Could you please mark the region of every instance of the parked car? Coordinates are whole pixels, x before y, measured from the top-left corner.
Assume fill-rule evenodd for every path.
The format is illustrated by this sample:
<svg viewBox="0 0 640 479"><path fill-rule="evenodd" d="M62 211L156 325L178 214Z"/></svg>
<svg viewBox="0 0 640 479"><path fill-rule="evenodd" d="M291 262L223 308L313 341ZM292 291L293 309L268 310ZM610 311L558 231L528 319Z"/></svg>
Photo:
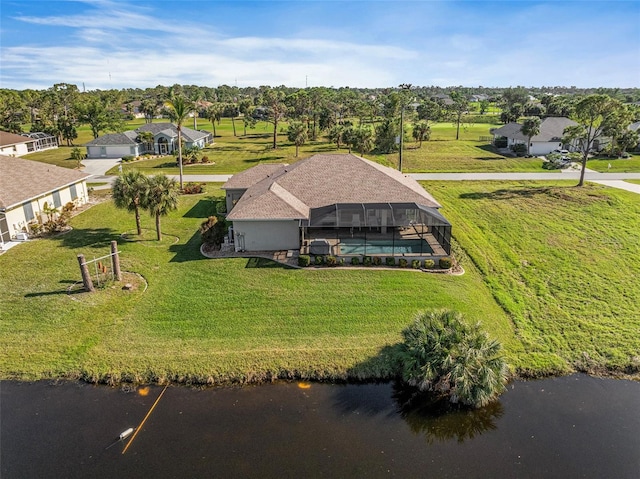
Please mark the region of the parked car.
<svg viewBox="0 0 640 479"><path fill-rule="evenodd" d="M568 155L569 153L569 151L565 149L556 149L552 152L562 155Z"/></svg>

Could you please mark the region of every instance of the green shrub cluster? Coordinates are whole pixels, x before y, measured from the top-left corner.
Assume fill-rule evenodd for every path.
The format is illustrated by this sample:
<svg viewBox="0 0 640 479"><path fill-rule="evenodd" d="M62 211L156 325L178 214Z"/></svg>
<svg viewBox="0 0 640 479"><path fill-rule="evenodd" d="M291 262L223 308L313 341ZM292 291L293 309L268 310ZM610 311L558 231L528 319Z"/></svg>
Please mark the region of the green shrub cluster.
<svg viewBox="0 0 640 479"><path fill-rule="evenodd" d="M435 265L435 261L431 259L426 259L424 262L424 268L427 269L432 269Z"/></svg>
<svg viewBox="0 0 640 479"><path fill-rule="evenodd" d="M332 255L329 255L325 257L325 264L328 266L336 266L337 262L337 258L336 257Z"/></svg>
<svg viewBox="0 0 640 479"><path fill-rule="evenodd" d="M316 255L314 259L314 261L315 265L319 266L324 264L324 257L320 255Z"/></svg>
<svg viewBox="0 0 640 479"><path fill-rule="evenodd" d="M448 269L452 267L452 259L449 257L444 257L439 259L439 267L442 269Z"/></svg>
<svg viewBox="0 0 640 479"><path fill-rule="evenodd" d="M421 261L417 259L413 259L411 263L411 267L414 269L419 269L421 264Z"/></svg>
<svg viewBox="0 0 640 479"><path fill-rule="evenodd" d="M406 268L408 264L408 262L406 258L400 258L398 262L398 266L402 268Z"/></svg>
<svg viewBox="0 0 640 479"><path fill-rule="evenodd" d="M374 266L380 266L382 261L382 258L379 256L375 256L372 258L372 262Z"/></svg>
<svg viewBox="0 0 640 479"><path fill-rule="evenodd" d="M310 264L310 256L308 255L299 255L298 260L298 265L302 267L308 267Z"/></svg>
<svg viewBox="0 0 640 479"><path fill-rule="evenodd" d="M363 259L363 265L366 266L371 266L372 264L372 260L371 256L364 256Z"/></svg>
<svg viewBox="0 0 640 479"><path fill-rule="evenodd" d="M387 257L386 256L385 261L386 266L394 266L396 265L395 258L393 257Z"/></svg>
<svg viewBox="0 0 640 479"><path fill-rule="evenodd" d="M122 162L130 162L134 160L136 158L132 155L126 155L121 158Z"/></svg>
<svg viewBox="0 0 640 479"><path fill-rule="evenodd" d="M351 262L352 265L356 266L360 264L360 262L359 257L352 257Z"/></svg>

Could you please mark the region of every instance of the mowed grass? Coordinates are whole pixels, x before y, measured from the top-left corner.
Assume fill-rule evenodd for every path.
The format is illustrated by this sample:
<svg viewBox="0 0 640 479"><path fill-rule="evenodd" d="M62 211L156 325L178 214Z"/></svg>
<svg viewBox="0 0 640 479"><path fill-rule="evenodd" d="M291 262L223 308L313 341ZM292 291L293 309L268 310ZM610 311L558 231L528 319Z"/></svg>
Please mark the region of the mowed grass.
<svg viewBox="0 0 640 479"><path fill-rule="evenodd" d="M431 275L407 270L298 270L279 267L251 268L248 259L206 259L199 254L198 225L214 210L211 195L222 194L210 188L208 194L182 197L179 210L163 220L164 241L159 244L149 241L122 241L120 234L134 229L133 215L104 202L73 218L73 231L58 237L25 243L0 256L0 309L4 312L0 324L0 378L26 379L63 377L116 382L123 380L214 383L256 381L279 377L332 379L388 377L392 372L385 348L400 341L400 332L420 309L450 307L464 312L471 321L482 320L489 332L504 342L509 358L516 358L521 348L512 331L508 317L495 302L478 272L471 266L464 276ZM118 240L123 269L141 274L148 282L148 291L128 293L117 287L90 293L67 294L66 289L80 278L76 255L82 253L89 259L107 254L110 240ZM153 229L153 221L145 215L143 227Z"/></svg>
<svg viewBox="0 0 640 479"><path fill-rule="evenodd" d="M513 319L516 333L526 352L518 358L517 366L522 370L555 372L577 368L588 371L610 370L632 372L640 371L640 219L640 205L637 194L591 184L583 188L572 187L572 183L477 182L429 182L424 185L444 205L443 212L454 226L454 235L483 275L494 296Z"/></svg>
<svg viewBox="0 0 640 479"><path fill-rule="evenodd" d="M607 158L599 159L592 159L587 161L587 167L600 172L614 172L619 173L640 172L640 154L634 154L629 158L605 159Z"/></svg>
<svg viewBox="0 0 640 479"><path fill-rule="evenodd" d="M276 266L253 269L247 259L206 259L199 254L198 224L213 211L213 197L222 194L211 184L207 194L181 197L180 209L163 220L164 241L122 241L120 234L134 229L133 216L105 202L72 219L74 230L56 238L25 243L0 256L0 309L4 312L0 324L0 378L66 377L115 382L122 380L212 383L259 381L280 377L328 379L371 379L392 375L387 348L400 340L400 332L420 309L448 307L463 312L470 321L481 320L489 333L502 341L508 362L520 374L542 375L577 370L637 373L640 368L640 284L636 279L640 274L640 205L633 194L596 185L579 188L563 183L425 182L425 186L444 205L443 212L454 225L456 255L467 272L462 276L431 275L408 270L288 269ZM76 257L80 252L90 259L107 253L110 240L118 240L123 269L141 274L149 283L148 291L128 293L118 287L93 293L66 294L67 286L80 279ZM144 228L153 229L152 219L144 216Z"/></svg>

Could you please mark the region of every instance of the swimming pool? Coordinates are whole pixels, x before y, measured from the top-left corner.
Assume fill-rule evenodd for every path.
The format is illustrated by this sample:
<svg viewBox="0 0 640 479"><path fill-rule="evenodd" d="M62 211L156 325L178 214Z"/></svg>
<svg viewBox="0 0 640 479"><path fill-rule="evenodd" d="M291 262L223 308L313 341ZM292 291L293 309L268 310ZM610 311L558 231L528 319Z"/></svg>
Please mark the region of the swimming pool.
<svg viewBox="0 0 640 479"><path fill-rule="evenodd" d="M393 241L389 240L365 240L353 238L355 239L344 239L340 240L340 248L339 250L341 255L391 255L414 254L430 254L434 252L426 241L418 239L401 239Z"/></svg>

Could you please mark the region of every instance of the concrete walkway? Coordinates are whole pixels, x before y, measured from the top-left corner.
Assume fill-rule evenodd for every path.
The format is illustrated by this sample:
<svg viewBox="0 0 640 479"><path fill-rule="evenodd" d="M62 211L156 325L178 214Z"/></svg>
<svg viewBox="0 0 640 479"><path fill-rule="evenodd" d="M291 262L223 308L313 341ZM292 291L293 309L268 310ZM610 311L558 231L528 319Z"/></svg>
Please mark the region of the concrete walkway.
<svg viewBox="0 0 640 479"><path fill-rule="evenodd" d="M92 177L87 179L89 183L105 183L107 184L95 187L93 189L107 189L111 187L111 183L115 180L115 176L106 176L105 173L110 169L120 164L122 159L118 158L114 159L88 159L82 160L81 164L83 165L82 171L92 175Z"/></svg>

